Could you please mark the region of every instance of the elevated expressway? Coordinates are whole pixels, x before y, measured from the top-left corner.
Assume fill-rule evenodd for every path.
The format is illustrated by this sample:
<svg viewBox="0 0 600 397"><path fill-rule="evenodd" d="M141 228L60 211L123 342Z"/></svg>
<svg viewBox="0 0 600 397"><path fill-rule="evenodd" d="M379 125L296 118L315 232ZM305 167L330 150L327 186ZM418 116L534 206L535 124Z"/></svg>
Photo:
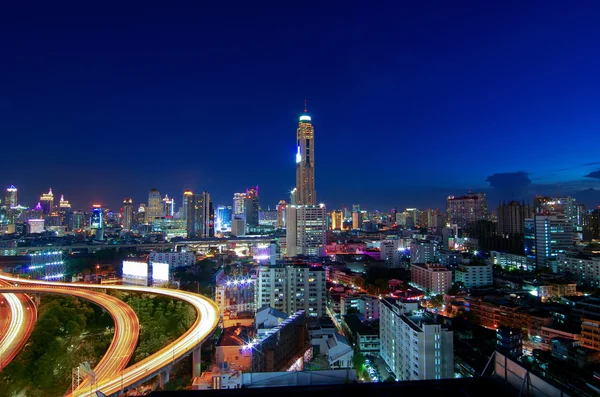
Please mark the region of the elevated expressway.
<svg viewBox="0 0 600 397"><path fill-rule="evenodd" d="M16 278L0 274L0 279L16 285L20 288L26 288L28 292L33 293L43 287L47 287L54 290L59 289L66 289L74 291L89 291L93 289L115 290L142 293L154 294L187 302L195 308L197 315L192 327L177 339L159 351L136 364L104 378L97 377L97 381L92 387L86 388L81 387L72 392L72 396L86 396L95 397L95 390L99 391L108 396L117 396L126 388L138 385L158 375L162 385L169 380L169 372L173 364L192 353L193 357L193 376L200 376L200 346L211 335L218 325L219 317L219 310L215 303L211 300L195 293L171 289L130 286L48 282ZM112 357L107 354L104 358L109 361L118 355Z"/></svg>
<svg viewBox="0 0 600 397"><path fill-rule="evenodd" d="M5 294L0 301L0 372L10 363L27 341L33 329L37 316L37 308L31 298L24 294ZM11 284L0 279L0 287Z"/></svg>

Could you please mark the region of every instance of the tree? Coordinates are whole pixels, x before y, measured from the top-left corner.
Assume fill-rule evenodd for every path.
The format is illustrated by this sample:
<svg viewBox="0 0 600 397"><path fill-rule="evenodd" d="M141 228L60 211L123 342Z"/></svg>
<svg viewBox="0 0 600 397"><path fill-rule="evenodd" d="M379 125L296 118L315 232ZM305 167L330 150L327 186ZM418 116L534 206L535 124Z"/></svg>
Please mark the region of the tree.
<svg viewBox="0 0 600 397"><path fill-rule="evenodd" d="M429 303L433 308L441 308L444 304L444 297L441 293L430 298Z"/></svg>

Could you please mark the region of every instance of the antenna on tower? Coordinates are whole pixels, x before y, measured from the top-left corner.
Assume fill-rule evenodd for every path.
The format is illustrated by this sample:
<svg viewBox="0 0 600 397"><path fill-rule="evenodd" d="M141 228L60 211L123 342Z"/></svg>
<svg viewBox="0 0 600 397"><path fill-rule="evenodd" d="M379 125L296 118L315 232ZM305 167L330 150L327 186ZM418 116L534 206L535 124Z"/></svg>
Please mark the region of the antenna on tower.
<svg viewBox="0 0 600 397"><path fill-rule="evenodd" d="M308 101L304 100L304 112L307 113L307 102Z"/></svg>

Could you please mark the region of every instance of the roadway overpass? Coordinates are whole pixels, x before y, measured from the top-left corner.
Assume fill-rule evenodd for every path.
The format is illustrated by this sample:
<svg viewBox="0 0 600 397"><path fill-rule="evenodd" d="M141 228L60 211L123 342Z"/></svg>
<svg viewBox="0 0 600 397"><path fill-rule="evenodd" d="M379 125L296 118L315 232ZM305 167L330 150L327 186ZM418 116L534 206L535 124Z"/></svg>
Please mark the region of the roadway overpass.
<svg viewBox="0 0 600 397"><path fill-rule="evenodd" d="M160 288L129 286L103 285L68 283L48 282L16 278L0 274L0 279L11 283L18 287L26 288L30 291L46 287L53 291L60 289L67 289L73 291L89 291L93 289L113 289L123 291L154 294L184 301L192 305L198 314L192 327L177 339L159 351L136 364L120 371L119 375L114 374L104 379L99 379L92 387L84 389L80 388L72 392L72 396L86 396L95 397L95 390L99 391L108 396L117 396L126 388L136 386L158 375L162 385L169 380L169 372L174 364L190 354L193 354L193 376L200 376L200 348L203 342L209 338L217 327L219 319L219 310L215 303L204 296L185 291Z"/></svg>

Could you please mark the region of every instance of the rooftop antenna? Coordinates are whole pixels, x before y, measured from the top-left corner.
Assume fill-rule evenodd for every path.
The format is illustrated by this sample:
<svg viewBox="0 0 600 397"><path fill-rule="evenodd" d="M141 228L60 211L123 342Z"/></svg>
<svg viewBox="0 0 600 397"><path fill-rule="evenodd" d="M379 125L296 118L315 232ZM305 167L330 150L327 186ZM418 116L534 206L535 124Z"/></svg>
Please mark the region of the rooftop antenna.
<svg viewBox="0 0 600 397"><path fill-rule="evenodd" d="M307 113L307 102L308 101L304 100L304 113Z"/></svg>

